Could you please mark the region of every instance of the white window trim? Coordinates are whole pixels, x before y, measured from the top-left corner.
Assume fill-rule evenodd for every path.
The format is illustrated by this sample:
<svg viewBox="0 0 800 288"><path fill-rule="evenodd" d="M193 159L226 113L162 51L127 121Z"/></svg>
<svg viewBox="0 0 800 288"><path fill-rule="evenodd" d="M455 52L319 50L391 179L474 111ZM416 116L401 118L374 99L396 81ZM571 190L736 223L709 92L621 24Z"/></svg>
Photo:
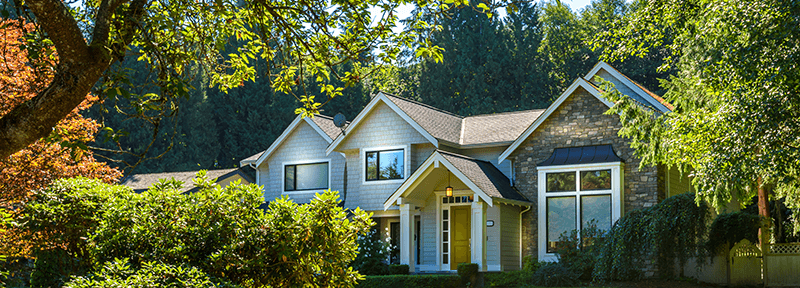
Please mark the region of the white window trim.
<svg viewBox="0 0 800 288"><path fill-rule="evenodd" d="M576 182L580 182L580 172L590 170L611 170L612 183L610 192L611 196L611 220L612 224L620 218L624 210L623 196L624 186L624 167L622 162L611 162L609 163L583 164L581 165L562 165L556 166L538 167L538 221L538 257L540 261L556 262L557 258L555 253L547 253L546 198L549 196L555 197L562 196L576 196L576 227L580 228L580 201L578 196L589 195L605 195L609 194L609 190L580 191L580 185L576 183L576 191L572 192L546 192L546 173L572 172L576 172Z"/></svg>
<svg viewBox="0 0 800 288"><path fill-rule="evenodd" d="M402 184L410 175L410 144L406 145L390 146L369 147L360 149L360 153L359 164L361 168L359 169L361 176L360 176L362 185L372 185L395 184ZM386 180L376 180L366 181L366 153L371 152L393 150L398 150L403 149L404 167L403 178Z"/></svg>
<svg viewBox="0 0 800 288"><path fill-rule="evenodd" d="M332 178L331 159L329 158L323 158L319 159L313 159L293 161L283 162L281 164L281 183L280 190L282 195L304 194L317 193L324 193L324 191L331 189ZM285 172L286 165L291 165L314 164L315 163L328 163L328 184L326 189L303 190L299 191L286 191L285 181L286 179Z"/></svg>

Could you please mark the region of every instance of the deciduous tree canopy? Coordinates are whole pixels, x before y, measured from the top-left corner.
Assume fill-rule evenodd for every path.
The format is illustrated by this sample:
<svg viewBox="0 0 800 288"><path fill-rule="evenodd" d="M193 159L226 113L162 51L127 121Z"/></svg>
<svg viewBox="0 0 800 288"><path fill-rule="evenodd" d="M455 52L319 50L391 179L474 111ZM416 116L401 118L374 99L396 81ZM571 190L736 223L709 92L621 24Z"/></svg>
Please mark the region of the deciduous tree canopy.
<svg viewBox="0 0 800 288"><path fill-rule="evenodd" d="M360 81L363 77L380 66L374 63L392 63L400 49L419 39L425 39L424 32L436 27L437 15L432 22L414 22L404 33L393 33L397 20L395 9L400 5L413 4L432 15L463 5L461 1L432 2L399 0L331 1L256 0L172 1L150 0L105 0L64 2L60 0L42 0L22 1L2 0L2 12L10 18L25 19L35 24L36 30L26 35L29 63L57 54L59 59L45 66L54 79L35 91L35 97L21 105L17 105L0 119L0 158L5 158L33 142L49 135L55 124L80 104L93 87L98 90L102 100L113 98L129 103L130 110L122 111L130 118L148 118L157 127L160 120L178 109L179 99L189 92L191 79L200 68L210 76L209 83L224 90L254 79L256 72L250 61L262 59L269 63L271 89L296 96L303 104L298 113L316 113L321 105L306 92L310 90L322 91L329 99L341 94L341 88L329 84L332 78L340 79L347 85ZM127 57L143 62L150 75L149 82L158 90L138 92L130 83L130 71L115 63ZM367 65L360 65L342 74L330 68L353 59L366 60ZM439 50L425 43L416 49L419 55L437 57ZM221 53L232 39L242 44L226 54ZM305 75L313 75L315 80L311 86L300 80ZM367 53L379 48L378 53Z"/></svg>
<svg viewBox="0 0 800 288"><path fill-rule="evenodd" d="M687 173L691 171L699 196L720 208L735 198L746 200L758 193L761 216L768 216L766 203L768 194L773 190L780 197L787 196L787 203L800 205L800 68L797 63L800 56L800 2L778 0L756 1L638 1L633 11L615 25L616 29L603 34L594 42L597 47L603 47L608 60L642 55L651 49L668 48L663 68L675 68L678 73L662 83L667 90L665 98L675 106L674 112L656 116L614 93L607 95L618 104L611 111L622 114L623 134L632 139L632 144L643 159L642 164L664 164L677 166Z"/></svg>
<svg viewBox="0 0 800 288"><path fill-rule="evenodd" d="M38 140L0 161L0 208L8 208L11 204L27 200L32 190L43 188L56 179L80 176L96 178L111 183L121 176L120 172L107 166L105 163L96 161L91 151L87 151L76 146L93 141L99 126L96 122L82 116L78 113L97 101L97 97L84 95L84 101L56 124L48 138ZM15 107L33 98L36 91L48 85L53 76L46 63L54 60L56 55L40 58L41 62L27 62L27 50L19 50L19 39L23 37L25 29L32 30L32 25L28 24L21 27L9 21L4 21L0 30L0 47L6 47L0 51L0 56L3 60L0 65L0 114L1 118Z"/></svg>

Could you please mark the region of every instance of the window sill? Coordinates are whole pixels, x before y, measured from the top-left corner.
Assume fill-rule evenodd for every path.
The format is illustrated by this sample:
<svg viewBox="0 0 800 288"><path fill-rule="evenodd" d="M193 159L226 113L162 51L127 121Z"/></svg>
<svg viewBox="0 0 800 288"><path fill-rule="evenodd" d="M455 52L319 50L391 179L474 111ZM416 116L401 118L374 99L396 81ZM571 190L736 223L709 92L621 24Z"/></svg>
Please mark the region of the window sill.
<svg viewBox="0 0 800 288"><path fill-rule="evenodd" d="M284 191L280 194L285 195L293 195L300 194L323 193L329 189L317 189L315 190L310 190L290 191Z"/></svg>
<svg viewBox="0 0 800 288"><path fill-rule="evenodd" d="M375 185L394 184L401 184L407 179L393 179L389 180L378 180L362 181L362 185Z"/></svg>

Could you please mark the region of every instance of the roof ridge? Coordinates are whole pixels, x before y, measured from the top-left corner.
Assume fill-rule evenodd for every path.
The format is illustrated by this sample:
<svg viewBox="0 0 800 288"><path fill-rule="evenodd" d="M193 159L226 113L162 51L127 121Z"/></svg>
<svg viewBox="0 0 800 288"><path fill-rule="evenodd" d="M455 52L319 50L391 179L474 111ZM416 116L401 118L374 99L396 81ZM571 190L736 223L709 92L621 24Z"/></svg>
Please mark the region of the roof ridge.
<svg viewBox="0 0 800 288"><path fill-rule="evenodd" d="M450 155L464 159L472 161L481 162L492 164L490 161L483 160L474 158L464 155L439 149L436 149L436 151L441 153Z"/></svg>
<svg viewBox="0 0 800 288"><path fill-rule="evenodd" d="M456 117L462 119L467 117L463 116L462 116L449 111L432 106L428 104L423 103L413 100L393 95L384 92L380 92L382 93L388 97L390 97L398 99L417 105L422 106L429 109Z"/></svg>
<svg viewBox="0 0 800 288"><path fill-rule="evenodd" d="M485 116L497 116L507 114L516 114L528 112L543 111L547 109L526 109L528 110L524 110L510 111L493 113L481 114L466 116L464 118L480 117Z"/></svg>
<svg viewBox="0 0 800 288"><path fill-rule="evenodd" d="M320 117L324 118L328 120L332 120L334 118L332 117L327 115L321 114L316 114L312 117Z"/></svg>

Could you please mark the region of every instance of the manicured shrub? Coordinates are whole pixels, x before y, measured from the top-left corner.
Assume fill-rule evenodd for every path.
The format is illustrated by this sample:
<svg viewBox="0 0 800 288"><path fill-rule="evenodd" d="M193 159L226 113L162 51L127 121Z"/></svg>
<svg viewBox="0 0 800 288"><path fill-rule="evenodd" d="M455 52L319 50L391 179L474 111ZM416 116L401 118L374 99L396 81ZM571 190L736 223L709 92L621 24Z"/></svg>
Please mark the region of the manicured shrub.
<svg viewBox="0 0 800 288"><path fill-rule="evenodd" d="M478 264L474 263L459 263L457 267L457 271L464 286L471 286L467 283L475 283L476 277L477 279L477 274L479 269Z"/></svg>
<svg viewBox="0 0 800 288"><path fill-rule="evenodd" d="M374 276L366 276L366 279L359 281L355 287L358 288L458 288L462 287L460 283L460 277L456 275L445 275L436 274L432 275L396 275Z"/></svg>
<svg viewBox="0 0 800 288"><path fill-rule="evenodd" d="M512 271L492 273L484 273L484 287L488 287L509 288L519 287L523 285L530 284L533 276L532 272L524 270L520 270L516 271Z"/></svg>
<svg viewBox="0 0 800 288"><path fill-rule="evenodd" d="M525 285L530 285L532 282L534 273L543 265L544 265L548 262L541 262L529 255L524 257L523 258L523 266L521 270L495 273L484 273L484 287L519 287Z"/></svg>
<svg viewBox="0 0 800 288"><path fill-rule="evenodd" d="M409 273L409 266L405 264L391 264L393 265L389 265L387 271L387 275L408 275Z"/></svg>
<svg viewBox="0 0 800 288"><path fill-rule="evenodd" d="M542 264L540 268L533 274L532 281L534 285L550 287L561 286L559 287L570 286L574 286L579 283L578 278L579 280L580 273L574 271L568 267L568 266L558 262L548 263Z"/></svg>

